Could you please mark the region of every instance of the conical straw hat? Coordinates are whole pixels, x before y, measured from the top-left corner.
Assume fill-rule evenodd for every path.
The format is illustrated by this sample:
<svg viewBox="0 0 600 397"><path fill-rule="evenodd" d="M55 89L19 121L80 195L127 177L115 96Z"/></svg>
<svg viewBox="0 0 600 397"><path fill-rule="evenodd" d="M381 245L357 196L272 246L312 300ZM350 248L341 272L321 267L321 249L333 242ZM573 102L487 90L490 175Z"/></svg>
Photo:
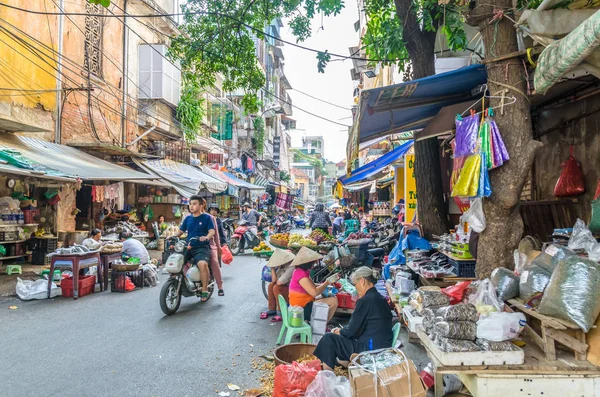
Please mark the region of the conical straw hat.
<svg viewBox="0 0 600 397"><path fill-rule="evenodd" d="M295 255L289 251L276 248L273 253L266 265L271 268L278 267L287 264L295 259Z"/></svg>
<svg viewBox="0 0 600 397"><path fill-rule="evenodd" d="M303 246L299 251L292 263L292 266L297 266L322 259L322 256L316 252L308 248Z"/></svg>

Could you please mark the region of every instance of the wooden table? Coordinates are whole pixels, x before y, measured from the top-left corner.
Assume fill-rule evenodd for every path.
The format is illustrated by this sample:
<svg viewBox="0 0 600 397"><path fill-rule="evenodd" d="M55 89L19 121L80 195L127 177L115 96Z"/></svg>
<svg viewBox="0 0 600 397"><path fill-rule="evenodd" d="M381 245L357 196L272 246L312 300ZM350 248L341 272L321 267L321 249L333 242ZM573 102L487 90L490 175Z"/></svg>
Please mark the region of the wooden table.
<svg viewBox="0 0 600 397"><path fill-rule="evenodd" d="M109 272L110 264L115 261L121 258L122 252L110 253L100 253L99 279L101 279L100 283L101 287L101 291L108 290Z"/></svg>
<svg viewBox="0 0 600 397"><path fill-rule="evenodd" d="M440 359L424 341L423 344L435 368L435 385L443 385L443 374L456 374L475 397L503 397L526 396L561 397L600 397L600 367L595 366L587 361L579 361L567 352L557 351L558 360L552 361L547 360L543 351L536 346L530 339L524 338L527 344L523 349L524 355L524 363L520 365L467 365L445 366L440 363ZM443 387L435 387L435 397L440 397L444 395ZM420 330L419 337L422 341L425 335Z"/></svg>
<svg viewBox="0 0 600 397"><path fill-rule="evenodd" d="M463 281L472 281L476 278L466 278L454 277L432 278L426 278L419 274L419 281L422 286L436 286L442 288L444 288L455 285L457 283Z"/></svg>
<svg viewBox="0 0 600 397"><path fill-rule="evenodd" d="M48 298L50 298L52 284L53 280L52 276L55 268L64 268L71 269L73 274L73 298L78 299L78 292L79 270L81 269L95 266L100 267L100 253L97 251L93 252L88 252L83 254L57 255L51 255L50 276L48 279Z"/></svg>

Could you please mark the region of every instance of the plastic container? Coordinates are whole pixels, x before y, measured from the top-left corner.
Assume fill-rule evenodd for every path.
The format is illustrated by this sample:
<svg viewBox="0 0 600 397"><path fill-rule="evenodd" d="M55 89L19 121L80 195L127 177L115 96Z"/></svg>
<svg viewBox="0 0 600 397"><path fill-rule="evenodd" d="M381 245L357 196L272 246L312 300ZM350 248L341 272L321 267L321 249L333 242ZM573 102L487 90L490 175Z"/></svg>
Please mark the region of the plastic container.
<svg viewBox="0 0 600 397"><path fill-rule="evenodd" d="M295 327L300 327L303 325L304 319L304 309L301 307L296 306L294 307L290 307L289 310L289 322L290 326Z"/></svg>
<svg viewBox="0 0 600 397"><path fill-rule="evenodd" d="M454 272L458 277L465 278L474 278L475 276L476 263L475 260L471 261L456 261L449 257L448 261L454 268Z"/></svg>
<svg viewBox="0 0 600 397"><path fill-rule="evenodd" d="M80 276L78 282L78 298L88 295L94 292L96 281L96 276L95 275L91 276ZM73 289L73 277L66 277L61 280L60 286L62 291L62 297L73 297L74 292Z"/></svg>

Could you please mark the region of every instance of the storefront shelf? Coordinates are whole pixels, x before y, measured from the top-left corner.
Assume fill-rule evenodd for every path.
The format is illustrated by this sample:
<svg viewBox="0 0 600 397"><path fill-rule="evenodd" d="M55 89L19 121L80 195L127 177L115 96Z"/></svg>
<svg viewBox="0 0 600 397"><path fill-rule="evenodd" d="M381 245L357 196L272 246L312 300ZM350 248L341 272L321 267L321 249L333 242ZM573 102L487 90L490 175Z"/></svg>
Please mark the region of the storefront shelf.
<svg viewBox="0 0 600 397"><path fill-rule="evenodd" d="M20 258L25 257L27 257L31 255L30 253L26 254L13 256L0 257L0 262L7 260Z"/></svg>
<svg viewBox="0 0 600 397"><path fill-rule="evenodd" d="M32 224L0 224L0 228L7 227L29 227L38 226L37 222Z"/></svg>
<svg viewBox="0 0 600 397"><path fill-rule="evenodd" d="M0 244L7 244L22 243L28 241L26 240L17 240L15 241L0 241Z"/></svg>

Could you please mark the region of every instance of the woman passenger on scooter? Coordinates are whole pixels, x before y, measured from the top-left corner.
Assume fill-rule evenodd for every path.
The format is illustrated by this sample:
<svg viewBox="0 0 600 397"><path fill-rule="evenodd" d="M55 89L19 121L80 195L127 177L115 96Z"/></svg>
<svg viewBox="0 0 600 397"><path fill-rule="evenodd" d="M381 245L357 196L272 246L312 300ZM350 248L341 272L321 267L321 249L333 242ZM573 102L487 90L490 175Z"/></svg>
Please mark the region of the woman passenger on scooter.
<svg viewBox="0 0 600 397"><path fill-rule="evenodd" d="M293 253L289 251L276 248L273 254L267 263L267 267L270 267L272 281L268 286L268 311L262 312L259 318L265 319L274 314L271 322L278 322L282 321L281 312L279 305L278 295L281 295L289 304L289 284L295 269L291 264L295 257Z"/></svg>
<svg viewBox="0 0 600 397"><path fill-rule="evenodd" d="M321 230L328 234L328 228L333 224L327 212L324 211L324 205L321 203L316 204L314 212L312 213L309 221L309 225L313 230L317 229Z"/></svg>
<svg viewBox="0 0 600 397"><path fill-rule="evenodd" d="M222 228L222 226L220 231L218 223L216 216L211 213L215 212L213 208L216 208L218 212L218 207L212 206L212 212L209 208L209 213L207 213L211 218L213 222L215 228L218 232L209 240L210 244L210 249L211 253L210 260L210 264L212 271L212 273L218 288L218 296L224 296L223 284L221 270L221 250L222 244L220 239L220 235Z"/></svg>
<svg viewBox="0 0 600 397"><path fill-rule="evenodd" d="M295 269L290 282L289 290L290 306L299 306L304 308L304 317L305 321L310 321L312 310L313 302L317 302L326 303L329 307L328 322L333 316L338 306L338 301L336 297L323 298L316 300L314 299L323 293L328 286L336 282L338 277L334 276L318 286L316 286L310 277L310 269L323 257L316 252L306 247L302 247L291 264Z"/></svg>

